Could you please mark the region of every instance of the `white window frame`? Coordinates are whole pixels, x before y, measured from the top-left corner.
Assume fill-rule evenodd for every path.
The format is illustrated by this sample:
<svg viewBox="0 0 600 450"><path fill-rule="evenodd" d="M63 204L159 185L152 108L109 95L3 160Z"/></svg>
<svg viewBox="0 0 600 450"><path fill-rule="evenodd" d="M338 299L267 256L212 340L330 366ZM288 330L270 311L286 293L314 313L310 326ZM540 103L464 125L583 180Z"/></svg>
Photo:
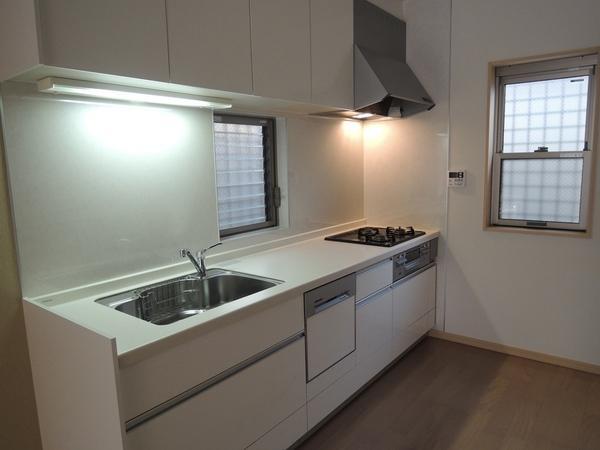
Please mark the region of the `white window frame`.
<svg viewBox="0 0 600 450"><path fill-rule="evenodd" d="M494 112L494 140L492 166L491 225L495 226L580 231L588 230L593 159L592 154L594 146L596 95L596 72L598 61L598 54L592 54L573 57L496 67L495 72L496 102ZM588 101L585 136L586 144L584 149L571 151L525 152L503 153L505 90L507 84L538 81L552 79L576 77L577 76L590 76L588 91ZM583 158L583 169L582 190L580 200L580 208L579 223L552 222L532 221L500 218L501 176L501 169L503 160L520 160L561 159L564 158Z"/></svg>

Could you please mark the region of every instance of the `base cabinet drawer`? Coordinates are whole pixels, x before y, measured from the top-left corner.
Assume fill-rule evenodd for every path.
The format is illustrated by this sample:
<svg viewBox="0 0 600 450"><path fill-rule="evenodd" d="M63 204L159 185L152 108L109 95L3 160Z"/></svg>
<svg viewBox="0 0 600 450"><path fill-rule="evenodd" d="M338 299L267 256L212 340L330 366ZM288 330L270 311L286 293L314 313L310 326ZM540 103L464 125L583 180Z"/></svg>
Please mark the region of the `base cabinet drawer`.
<svg viewBox="0 0 600 450"><path fill-rule="evenodd" d="M336 381L326 389L309 401L307 405L308 427L309 430L319 423L353 394L354 394L359 387L359 381L355 369L347 373Z"/></svg>
<svg viewBox="0 0 600 450"><path fill-rule="evenodd" d="M372 353L364 356L359 364L355 367L357 387L360 388L367 383L380 372L393 360L392 355L392 345L391 340L385 343Z"/></svg>
<svg viewBox="0 0 600 450"><path fill-rule="evenodd" d="M427 312L435 307L436 275L436 267L434 266L405 280L401 280L396 284L392 286L393 294L393 305L394 329L401 329L406 327L413 323Z"/></svg>
<svg viewBox="0 0 600 450"><path fill-rule="evenodd" d="M434 327L435 323L435 309L434 308L409 326L399 331L394 337L392 344L392 359L398 357L406 350Z"/></svg>
<svg viewBox="0 0 600 450"><path fill-rule="evenodd" d="M435 321L436 265L431 267L392 286L393 298L393 330L392 349L393 357L397 357L434 326L429 324L432 316Z"/></svg>
<svg viewBox="0 0 600 450"><path fill-rule="evenodd" d="M215 376L227 370L231 367L263 351L271 346L304 329L303 298L300 296L282 298L268 307L260 308L239 317L233 316L228 320L211 328L207 326L207 331L190 340L132 364L121 365L119 375L121 396L122 414L125 420L129 420Z"/></svg>
<svg viewBox="0 0 600 450"><path fill-rule="evenodd" d="M356 300L359 301L375 292L392 284L393 278L393 263L391 259L387 259L364 269L357 273L356 278Z"/></svg>
<svg viewBox="0 0 600 450"><path fill-rule="evenodd" d="M127 450L191 450L204 449L219 450L244 449L306 404L304 338L301 338L217 384L132 429L126 433Z"/></svg>
<svg viewBox="0 0 600 450"><path fill-rule="evenodd" d="M360 364L384 345L391 341L393 324L392 318L393 308L393 299L392 290L389 288L364 299L356 304L356 341L357 358L358 364Z"/></svg>
<svg viewBox="0 0 600 450"><path fill-rule="evenodd" d="M307 418L306 405L298 410L247 448L249 450L280 450L287 449L307 432Z"/></svg>

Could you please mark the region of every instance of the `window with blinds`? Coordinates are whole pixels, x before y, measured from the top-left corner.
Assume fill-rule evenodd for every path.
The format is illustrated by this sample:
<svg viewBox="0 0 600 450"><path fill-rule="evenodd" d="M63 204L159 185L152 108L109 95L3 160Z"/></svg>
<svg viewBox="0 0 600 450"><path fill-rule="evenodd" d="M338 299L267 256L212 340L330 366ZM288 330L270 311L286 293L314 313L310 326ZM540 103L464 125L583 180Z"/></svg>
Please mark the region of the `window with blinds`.
<svg viewBox="0 0 600 450"><path fill-rule="evenodd" d="M277 226L278 189L276 185L275 146L275 128L274 119L270 118L230 115L214 115L214 137L219 229L222 237L264 228Z"/></svg>
<svg viewBox="0 0 600 450"><path fill-rule="evenodd" d="M585 231L587 226L594 129L594 119L597 54L568 58L496 67L496 87L497 99L495 123L495 143L492 164L492 196L491 223L496 225L545 228Z"/></svg>

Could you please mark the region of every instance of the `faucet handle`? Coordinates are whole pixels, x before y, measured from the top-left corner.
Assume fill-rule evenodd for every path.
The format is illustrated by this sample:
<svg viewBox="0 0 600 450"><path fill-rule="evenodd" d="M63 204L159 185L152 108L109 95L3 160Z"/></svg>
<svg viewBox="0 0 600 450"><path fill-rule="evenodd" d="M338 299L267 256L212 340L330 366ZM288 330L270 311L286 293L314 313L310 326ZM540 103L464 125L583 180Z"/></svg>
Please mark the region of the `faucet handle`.
<svg viewBox="0 0 600 450"><path fill-rule="evenodd" d="M207 251L222 244L222 242L219 242L201 250L200 253L201 256L204 256Z"/></svg>

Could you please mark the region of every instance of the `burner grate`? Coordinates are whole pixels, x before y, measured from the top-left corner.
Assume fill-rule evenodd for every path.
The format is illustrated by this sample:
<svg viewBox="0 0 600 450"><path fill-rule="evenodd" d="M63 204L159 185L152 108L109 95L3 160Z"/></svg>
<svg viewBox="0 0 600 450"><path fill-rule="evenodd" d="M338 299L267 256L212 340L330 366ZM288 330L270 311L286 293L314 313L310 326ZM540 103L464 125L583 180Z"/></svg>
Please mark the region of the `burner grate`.
<svg viewBox="0 0 600 450"><path fill-rule="evenodd" d="M423 231L416 231L412 226L402 227L390 227L363 227L335 235L326 237L326 240L376 246L391 247L425 234Z"/></svg>

